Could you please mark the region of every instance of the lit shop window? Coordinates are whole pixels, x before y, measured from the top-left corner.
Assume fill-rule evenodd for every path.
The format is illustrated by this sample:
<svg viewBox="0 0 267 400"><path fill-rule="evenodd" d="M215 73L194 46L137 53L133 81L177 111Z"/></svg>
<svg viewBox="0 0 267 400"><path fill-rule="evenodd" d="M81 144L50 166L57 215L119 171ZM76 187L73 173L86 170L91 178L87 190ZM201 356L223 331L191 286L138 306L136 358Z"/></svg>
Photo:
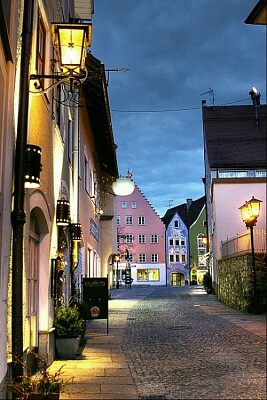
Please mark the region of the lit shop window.
<svg viewBox="0 0 267 400"><path fill-rule="evenodd" d="M138 269L137 272L137 281L158 281L160 280L160 276L159 269Z"/></svg>

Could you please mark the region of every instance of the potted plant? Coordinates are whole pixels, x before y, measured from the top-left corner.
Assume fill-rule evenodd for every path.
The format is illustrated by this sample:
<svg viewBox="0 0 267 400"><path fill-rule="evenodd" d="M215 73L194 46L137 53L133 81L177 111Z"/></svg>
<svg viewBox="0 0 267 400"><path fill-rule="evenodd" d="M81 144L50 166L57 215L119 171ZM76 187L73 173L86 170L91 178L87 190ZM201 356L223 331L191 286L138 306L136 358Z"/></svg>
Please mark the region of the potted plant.
<svg viewBox="0 0 267 400"><path fill-rule="evenodd" d="M84 330L84 323L80 316L78 309L76 305L67 305L55 308L54 321L56 344L56 348L59 358L68 359L74 359L77 353L79 345L80 340L80 336Z"/></svg>
<svg viewBox="0 0 267 400"><path fill-rule="evenodd" d="M212 278L209 271L203 276L203 284L204 288L208 294L211 294L213 290L212 285Z"/></svg>
<svg viewBox="0 0 267 400"><path fill-rule="evenodd" d="M15 395L16 399L21 400L58 400L65 384L62 379L61 376L63 365L53 374L48 371L48 365L47 360L42 358L37 354L33 353L34 357L36 357L39 363L39 372L32 376L25 375L14 378L7 379L7 391ZM26 370L26 365L18 359L15 361L23 365L24 370Z"/></svg>

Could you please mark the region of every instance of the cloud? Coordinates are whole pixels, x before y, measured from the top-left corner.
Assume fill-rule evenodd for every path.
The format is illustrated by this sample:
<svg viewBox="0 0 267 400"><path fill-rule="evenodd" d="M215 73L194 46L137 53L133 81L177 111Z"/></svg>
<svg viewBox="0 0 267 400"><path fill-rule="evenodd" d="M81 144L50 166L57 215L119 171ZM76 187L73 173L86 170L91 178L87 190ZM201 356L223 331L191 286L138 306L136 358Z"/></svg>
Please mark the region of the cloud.
<svg viewBox="0 0 267 400"><path fill-rule="evenodd" d="M162 213L170 200L176 205L188 198L196 199L204 194L201 178L204 174L203 157L203 143L201 101L206 98L208 105L212 104L214 99L215 105L226 104L252 104L248 92L252 86L256 86L262 93L262 102L266 101L266 27L244 25L245 19L255 5L255 0L226 0L222 1L206 0L99 0L95 2L95 14L93 18L93 38L92 53L104 63L107 69L125 67L131 69L124 73L110 72L108 89L114 135L118 147L117 154L120 173L125 174L129 168L134 171L134 178L137 184L153 206Z"/></svg>

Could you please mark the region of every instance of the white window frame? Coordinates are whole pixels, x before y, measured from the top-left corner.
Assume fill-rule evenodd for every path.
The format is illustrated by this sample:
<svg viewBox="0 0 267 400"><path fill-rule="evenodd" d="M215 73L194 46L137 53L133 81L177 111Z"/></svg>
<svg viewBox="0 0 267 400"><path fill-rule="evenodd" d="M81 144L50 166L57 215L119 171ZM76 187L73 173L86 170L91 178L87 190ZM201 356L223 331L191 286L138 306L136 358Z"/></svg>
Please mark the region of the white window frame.
<svg viewBox="0 0 267 400"><path fill-rule="evenodd" d="M122 201L121 204L121 208L123 209L127 209L127 201Z"/></svg>
<svg viewBox="0 0 267 400"><path fill-rule="evenodd" d="M146 224L145 217L146 216L138 216L138 225L145 225Z"/></svg>
<svg viewBox="0 0 267 400"><path fill-rule="evenodd" d="M128 225L133 225L133 216L127 215L129 216L125 216L125 224Z"/></svg>
<svg viewBox="0 0 267 400"><path fill-rule="evenodd" d="M146 235L144 234L139 234L138 237L138 243L141 244L145 244L146 242Z"/></svg>
<svg viewBox="0 0 267 400"><path fill-rule="evenodd" d="M128 244L132 244L134 240L134 235L132 234L128 234L130 233L126 234L126 241L124 241Z"/></svg>
<svg viewBox="0 0 267 400"><path fill-rule="evenodd" d="M151 256L151 263L158 263L159 257L158 253L152 253Z"/></svg>
<svg viewBox="0 0 267 400"><path fill-rule="evenodd" d="M158 234L151 234L151 243L154 244L158 244Z"/></svg>
<svg viewBox="0 0 267 400"><path fill-rule="evenodd" d="M139 253L138 256L138 262L141 263L146 263L146 254L144 253Z"/></svg>

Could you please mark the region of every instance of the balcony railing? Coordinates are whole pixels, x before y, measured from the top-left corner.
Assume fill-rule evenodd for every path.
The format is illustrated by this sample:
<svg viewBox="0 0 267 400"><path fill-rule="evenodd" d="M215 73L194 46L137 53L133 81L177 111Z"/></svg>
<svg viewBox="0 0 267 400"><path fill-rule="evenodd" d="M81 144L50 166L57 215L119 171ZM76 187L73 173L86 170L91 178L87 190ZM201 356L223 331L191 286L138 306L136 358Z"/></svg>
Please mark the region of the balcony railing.
<svg viewBox="0 0 267 400"><path fill-rule="evenodd" d="M221 254L222 258L227 256L251 252L251 238L250 231L222 242L221 243ZM255 253L267 253L266 247L267 249L266 242L266 230L254 230L254 247Z"/></svg>

